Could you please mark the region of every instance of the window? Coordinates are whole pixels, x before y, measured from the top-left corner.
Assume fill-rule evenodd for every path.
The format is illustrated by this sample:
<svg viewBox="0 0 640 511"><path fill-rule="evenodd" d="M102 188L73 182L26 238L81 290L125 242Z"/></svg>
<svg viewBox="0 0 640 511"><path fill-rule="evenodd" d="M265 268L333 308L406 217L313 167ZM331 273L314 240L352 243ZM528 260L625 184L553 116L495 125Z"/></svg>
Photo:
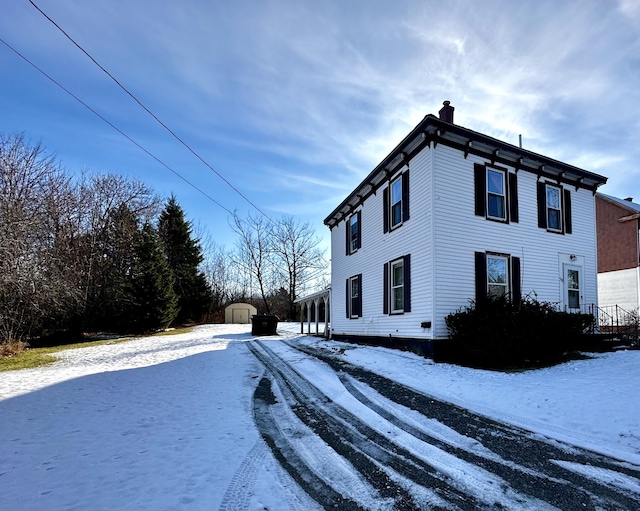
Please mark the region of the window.
<svg viewBox="0 0 640 511"><path fill-rule="evenodd" d="M384 314L401 314L411 311L410 270L410 254L384 264L384 301L383 310Z"/></svg>
<svg viewBox="0 0 640 511"><path fill-rule="evenodd" d="M538 204L538 226L551 232L562 234L572 234L571 191L556 185L539 181L537 194Z"/></svg>
<svg viewBox="0 0 640 511"><path fill-rule="evenodd" d="M475 208L475 215L484 217L488 219L508 223L517 223L519 220L517 175L503 168L491 167L481 164L474 164Z"/></svg>
<svg viewBox="0 0 640 511"><path fill-rule="evenodd" d="M508 257L492 255L487 255L486 259L487 269L487 296L502 297L509 295L508 262Z"/></svg>
<svg viewBox="0 0 640 511"><path fill-rule="evenodd" d="M506 195L505 172L487 168L487 216L493 219L506 220Z"/></svg>
<svg viewBox="0 0 640 511"><path fill-rule="evenodd" d="M361 246L361 212L359 211L350 217L346 227L346 256L356 252Z"/></svg>
<svg viewBox="0 0 640 511"><path fill-rule="evenodd" d="M547 222L547 227L549 230L562 231L561 213L562 211L561 207L560 189L554 186L546 185Z"/></svg>
<svg viewBox="0 0 640 511"><path fill-rule="evenodd" d="M404 261L401 259L391 263L391 313L404 312Z"/></svg>
<svg viewBox="0 0 640 511"><path fill-rule="evenodd" d="M401 223L402 223L402 176L391 183L391 219L391 227L392 229Z"/></svg>
<svg viewBox="0 0 640 511"><path fill-rule="evenodd" d="M519 303L521 298L521 286L520 281L521 277L520 260L518 257L510 256L506 254L475 252L476 294L476 301L481 301L489 296L494 297L506 297L510 299L515 303Z"/></svg>
<svg viewBox="0 0 640 511"><path fill-rule="evenodd" d="M350 319L354 319L362 316L362 273L346 280L346 317Z"/></svg>
<svg viewBox="0 0 640 511"><path fill-rule="evenodd" d="M580 309L580 286L579 269L567 269L567 297L568 307L571 309Z"/></svg>
<svg viewBox="0 0 640 511"><path fill-rule="evenodd" d="M385 233L398 227L409 219L409 170L406 171L393 180L388 187L383 190L383 213L384 214L383 223Z"/></svg>

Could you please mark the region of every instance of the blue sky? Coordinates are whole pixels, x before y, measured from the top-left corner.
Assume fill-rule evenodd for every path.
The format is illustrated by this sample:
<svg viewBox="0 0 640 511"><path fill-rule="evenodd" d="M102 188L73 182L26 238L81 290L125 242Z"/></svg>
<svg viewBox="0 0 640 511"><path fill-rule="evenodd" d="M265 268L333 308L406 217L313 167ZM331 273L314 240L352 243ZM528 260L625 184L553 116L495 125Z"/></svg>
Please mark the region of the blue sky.
<svg viewBox="0 0 640 511"><path fill-rule="evenodd" d="M640 0L532 1L488 0L480 1L307 1L111 0L105 3L74 0L33 0L54 21L247 198L269 216L292 215L313 225L328 247L329 231L321 221L427 113L437 114L444 99L453 102L455 123L517 145L521 133L525 148L609 177L609 182L600 190L613 196L640 198ZM111 171L140 179L165 197L174 192L190 220L208 230L216 242L230 247L235 237L228 225L229 213L176 177L0 43L0 133L23 133L33 142L41 141L71 171ZM26 0L3 0L0 10L0 37L139 143L226 208L243 216L253 208L165 131Z"/></svg>

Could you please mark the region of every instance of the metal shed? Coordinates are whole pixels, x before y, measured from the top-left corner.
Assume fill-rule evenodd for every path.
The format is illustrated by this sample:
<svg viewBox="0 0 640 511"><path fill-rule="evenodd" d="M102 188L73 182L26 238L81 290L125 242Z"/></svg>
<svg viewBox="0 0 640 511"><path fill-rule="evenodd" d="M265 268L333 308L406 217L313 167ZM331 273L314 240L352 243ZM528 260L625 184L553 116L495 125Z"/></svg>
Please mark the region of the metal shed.
<svg viewBox="0 0 640 511"><path fill-rule="evenodd" d="M247 324L251 323L251 316L257 314L257 309L253 305L246 303L235 303L225 307L225 323L230 324Z"/></svg>

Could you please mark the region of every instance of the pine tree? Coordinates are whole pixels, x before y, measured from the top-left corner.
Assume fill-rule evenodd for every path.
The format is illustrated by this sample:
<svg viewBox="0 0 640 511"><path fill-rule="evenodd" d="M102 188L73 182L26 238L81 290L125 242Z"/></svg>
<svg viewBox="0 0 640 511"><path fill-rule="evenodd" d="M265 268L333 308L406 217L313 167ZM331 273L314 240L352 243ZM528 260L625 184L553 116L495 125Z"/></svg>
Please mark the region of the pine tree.
<svg viewBox="0 0 640 511"><path fill-rule="evenodd" d="M135 305L132 310L133 330L141 332L146 332L165 328L171 324L178 314L178 298L174 290L174 280L173 273L165 256L163 246L158 234L150 224L146 223L139 234L136 246L136 262L131 281L132 292L135 298Z"/></svg>
<svg viewBox="0 0 640 511"><path fill-rule="evenodd" d="M210 311L213 303L213 293L206 280L204 273L200 271L199 267L203 260L202 251L198 240L192 238L192 228L190 222L185 221L184 212L176 200L175 196L172 196L162 212L159 221L159 233L163 243L168 263L173 272L175 283L174 288L178 297L179 310L176 322L180 324L200 321L204 315Z"/></svg>

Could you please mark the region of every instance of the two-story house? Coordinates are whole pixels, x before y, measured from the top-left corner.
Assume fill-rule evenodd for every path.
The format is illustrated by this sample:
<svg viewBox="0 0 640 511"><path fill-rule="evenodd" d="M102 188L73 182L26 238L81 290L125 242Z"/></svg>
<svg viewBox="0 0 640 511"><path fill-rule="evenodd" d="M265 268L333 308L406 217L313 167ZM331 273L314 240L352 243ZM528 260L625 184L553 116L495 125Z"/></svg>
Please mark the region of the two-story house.
<svg viewBox="0 0 640 511"><path fill-rule="evenodd" d="M600 193L596 194L596 214L598 249L598 305L604 308L614 306L618 306L629 312L636 310L640 307L640 204L633 203L632 198L622 199Z"/></svg>
<svg viewBox="0 0 640 511"><path fill-rule="evenodd" d="M485 295L507 295L516 301L526 293L572 311L597 302L595 191L607 178L453 124L454 108L446 100L438 116L427 115L324 221L331 230L332 280L332 338L392 345L402 342L416 345L429 354L433 340L448 337L445 316Z"/></svg>

